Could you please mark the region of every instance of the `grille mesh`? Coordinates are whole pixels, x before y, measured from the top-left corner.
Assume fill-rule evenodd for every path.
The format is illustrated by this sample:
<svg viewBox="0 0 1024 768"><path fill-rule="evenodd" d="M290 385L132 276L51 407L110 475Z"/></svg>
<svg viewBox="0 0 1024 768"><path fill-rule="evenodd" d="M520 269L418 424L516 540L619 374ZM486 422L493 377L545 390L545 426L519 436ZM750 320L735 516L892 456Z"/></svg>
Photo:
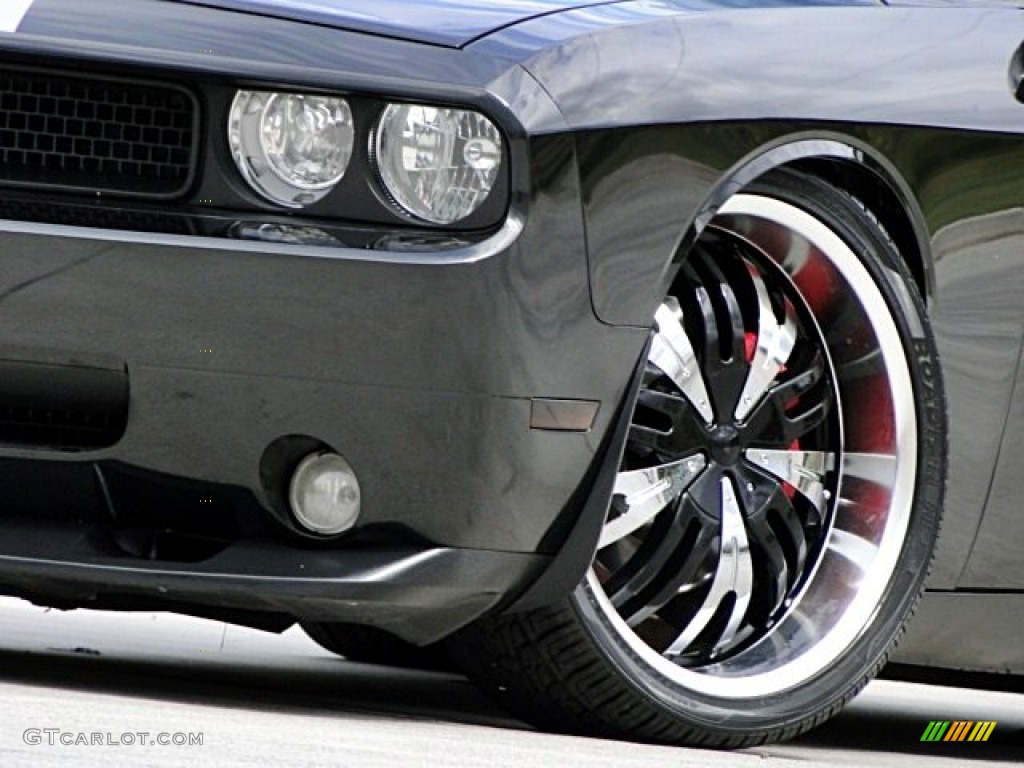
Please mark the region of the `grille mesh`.
<svg viewBox="0 0 1024 768"><path fill-rule="evenodd" d="M100 411L92 412L85 411L81 412L30 408L14 408L0 404L0 443L15 445L43 446L51 448L76 448L105 447L114 444L124 431L124 419L121 414Z"/></svg>
<svg viewBox="0 0 1024 768"><path fill-rule="evenodd" d="M129 391L127 371L123 368L100 368L77 364L54 364L0 359L0 444L29 445L71 449L113 445L124 432L127 420Z"/></svg>
<svg viewBox="0 0 1024 768"><path fill-rule="evenodd" d="M197 113L194 100L186 91L168 85L105 79L101 76L89 76L0 68L0 184L73 188L145 196L170 197L183 193L191 180L195 154Z"/></svg>
<svg viewBox="0 0 1024 768"><path fill-rule="evenodd" d="M188 218L154 211L133 209L122 206L112 206L106 201L100 203L78 204L63 200L59 202L25 199L24 193L16 198L17 193L9 192L0 197L0 218L28 222L38 222L64 225L173 234L196 234Z"/></svg>

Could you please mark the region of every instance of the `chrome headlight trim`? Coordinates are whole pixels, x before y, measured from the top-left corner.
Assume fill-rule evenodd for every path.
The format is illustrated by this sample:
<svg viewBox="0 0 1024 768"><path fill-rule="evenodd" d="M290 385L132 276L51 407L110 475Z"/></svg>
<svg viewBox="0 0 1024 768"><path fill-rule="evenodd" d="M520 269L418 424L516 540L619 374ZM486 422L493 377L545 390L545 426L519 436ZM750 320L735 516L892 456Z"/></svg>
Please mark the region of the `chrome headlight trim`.
<svg viewBox="0 0 1024 768"><path fill-rule="evenodd" d="M239 90L232 101L227 128L229 149L236 166L250 187L262 197L278 205L291 208L303 208L321 200L342 180L349 166L355 144L355 136L352 109L344 97L305 93Z"/></svg>
<svg viewBox="0 0 1024 768"><path fill-rule="evenodd" d="M436 225L448 225L466 219L483 205L495 187L503 161L503 139L495 123L481 113L474 110L409 103L390 103L384 109L370 138L370 153L379 181L389 201L405 216Z"/></svg>

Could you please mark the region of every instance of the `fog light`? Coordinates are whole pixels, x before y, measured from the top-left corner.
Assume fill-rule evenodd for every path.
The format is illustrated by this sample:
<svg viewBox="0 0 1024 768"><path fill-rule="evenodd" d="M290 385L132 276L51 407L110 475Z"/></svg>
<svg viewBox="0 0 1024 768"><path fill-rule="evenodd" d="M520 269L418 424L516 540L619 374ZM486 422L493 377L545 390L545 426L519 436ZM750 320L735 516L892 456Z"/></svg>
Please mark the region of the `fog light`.
<svg viewBox="0 0 1024 768"><path fill-rule="evenodd" d="M291 479L289 497L292 512L296 520L306 531L320 535L331 535L341 533L354 525L359 515L361 496L358 480L352 468L346 460L338 454L324 452L309 455L298 465Z"/></svg>

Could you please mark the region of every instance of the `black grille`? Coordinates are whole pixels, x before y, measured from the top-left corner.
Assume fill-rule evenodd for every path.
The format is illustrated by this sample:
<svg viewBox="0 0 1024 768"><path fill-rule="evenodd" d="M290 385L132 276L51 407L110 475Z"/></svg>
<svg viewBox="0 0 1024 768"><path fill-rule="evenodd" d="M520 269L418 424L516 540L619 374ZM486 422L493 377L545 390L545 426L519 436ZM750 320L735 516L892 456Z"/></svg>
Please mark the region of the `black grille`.
<svg viewBox="0 0 1024 768"><path fill-rule="evenodd" d="M14 360L0 360L0 444L61 448L71 450L113 445L125 431L127 421L129 390L127 371L123 368L96 367L79 364L61 364Z"/></svg>
<svg viewBox="0 0 1024 768"><path fill-rule="evenodd" d="M184 193L191 181L196 151L198 112L194 98L185 90L175 86L42 71L5 68L0 69L0 184L67 188L151 197L172 197Z"/></svg>
<svg viewBox="0 0 1024 768"><path fill-rule="evenodd" d="M16 193L10 192L0 198L0 219L58 224L75 226L175 234L196 234L187 217L148 210L141 210L112 205L108 201L101 204L78 202L24 199L24 194L16 197Z"/></svg>
<svg viewBox="0 0 1024 768"><path fill-rule="evenodd" d="M101 411L77 411L27 407L17 408L0 404L0 443L10 445L31 446L71 450L77 449L107 447L115 443L124 432L123 414Z"/></svg>

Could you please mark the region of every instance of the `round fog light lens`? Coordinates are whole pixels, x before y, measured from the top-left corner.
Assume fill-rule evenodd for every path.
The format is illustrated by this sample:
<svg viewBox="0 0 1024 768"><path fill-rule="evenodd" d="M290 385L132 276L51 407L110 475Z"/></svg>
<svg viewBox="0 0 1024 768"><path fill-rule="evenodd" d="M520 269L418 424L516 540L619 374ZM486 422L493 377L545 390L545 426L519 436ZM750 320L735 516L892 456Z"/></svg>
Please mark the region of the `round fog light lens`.
<svg viewBox="0 0 1024 768"><path fill-rule="evenodd" d="M337 453L314 453L304 459L295 470L290 485L289 499L292 512L297 521L306 531L320 535L334 535L351 528L355 523L360 512L361 496L358 480L352 468L346 460Z"/></svg>

